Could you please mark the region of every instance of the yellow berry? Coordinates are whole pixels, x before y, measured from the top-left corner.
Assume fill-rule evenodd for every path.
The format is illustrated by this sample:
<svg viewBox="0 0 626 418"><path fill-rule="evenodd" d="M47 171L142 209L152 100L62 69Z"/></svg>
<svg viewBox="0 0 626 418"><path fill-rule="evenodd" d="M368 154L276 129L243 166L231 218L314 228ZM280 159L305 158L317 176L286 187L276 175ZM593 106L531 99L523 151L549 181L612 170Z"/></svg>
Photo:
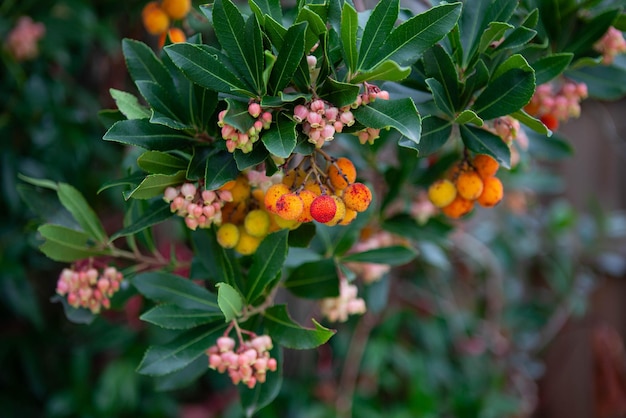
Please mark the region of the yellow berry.
<svg viewBox="0 0 626 418"><path fill-rule="evenodd" d="M152 1L147 3L142 10L142 21L146 31L152 35L159 35L167 31L170 24L170 20L168 15L159 5L156 1Z"/></svg>
<svg viewBox="0 0 626 418"><path fill-rule="evenodd" d="M247 233L255 237L262 238L268 234L270 226L270 218L268 213L263 210L257 209L249 212L246 216L244 220L244 227Z"/></svg>
<svg viewBox="0 0 626 418"><path fill-rule="evenodd" d="M434 206L441 208L448 205L453 201L457 194L457 190L454 184L450 180L446 179L440 179L431 184L428 190L428 195L429 199Z"/></svg>
<svg viewBox="0 0 626 418"><path fill-rule="evenodd" d="M236 180L235 184L230 190L232 197L233 202L242 202L249 197L251 192L250 187L248 180L245 176L239 176Z"/></svg>
<svg viewBox="0 0 626 418"><path fill-rule="evenodd" d="M320 185L313 179L310 179L305 183L304 188L305 190L309 190L315 194L316 196L320 196L322 193L322 189Z"/></svg>
<svg viewBox="0 0 626 418"><path fill-rule="evenodd" d="M269 212L276 213L276 204L280 197L290 192L289 187L282 183L278 183L271 186L266 190L264 198L264 204L266 208Z"/></svg>
<svg viewBox="0 0 626 418"><path fill-rule="evenodd" d="M239 231L240 236L237 244L234 248L237 252L243 255L251 255L256 251L262 240L262 238L255 237L251 235L246 232L245 228L241 227Z"/></svg>
<svg viewBox="0 0 626 418"><path fill-rule="evenodd" d="M344 225L344 226L349 224L356 218L357 214L358 213L354 210L346 207L346 211L344 216L343 218L339 223L339 225Z"/></svg>
<svg viewBox="0 0 626 418"><path fill-rule="evenodd" d="M479 197L483 190L483 181L480 176L476 171L472 170L461 171L456 180L456 186L458 194L462 197L468 200L474 200Z"/></svg>
<svg viewBox="0 0 626 418"><path fill-rule="evenodd" d="M337 205L335 201L332 196L328 195L322 195L315 198L311 204L310 208L310 212L313 219L321 223L325 223L331 221L334 217L336 213L337 209Z"/></svg>
<svg viewBox="0 0 626 418"><path fill-rule="evenodd" d="M328 177L333 187L337 189L344 189L356 180L356 169L352 161L347 158L341 157L331 164L329 166L327 171Z"/></svg>
<svg viewBox="0 0 626 418"><path fill-rule="evenodd" d="M478 154L473 158L472 164L479 175L483 178L491 177L495 175L499 168L499 163L492 157L488 155L484 154Z"/></svg>
<svg viewBox="0 0 626 418"><path fill-rule="evenodd" d="M169 16L171 19L176 20L183 19L189 12L191 8L191 0L162 0L161 7Z"/></svg>
<svg viewBox="0 0 626 418"><path fill-rule="evenodd" d="M284 219L289 220L297 220L303 212L304 207L304 203L302 199L297 194L293 193L288 193L283 195L277 200L276 205L276 211L275 213Z"/></svg>
<svg viewBox="0 0 626 418"><path fill-rule="evenodd" d="M358 182L349 185L344 191L342 197L346 207L354 210L358 212L364 212L369 206L372 200L372 194L369 188L365 184Z"/></svg>
<svg viewBox="0 0 626 418"><path fill-rule="evenodd" d="M301 216L297 220L298 222L303 223L314 221L310 210L312 202L318 197L314 192L306 189L299 192L299 195L303 202L303 210Z"/></svg>
<svg viewBox="0 0 626 418"><path fill-rule="evenodd" d="M301 168L291 169L291 170L287 171L283 177L282 183L286 185L291 188L300 186L303 182L306 176L306 172Z"/></svg>
<svg viewBox="0 0 626 418"><path fill-rule="evenodd" d="M459 195L457 195L455 199L448 205L441 209L444 214L451 218L459 218L464 215L470 212L473 208L474 202L471 200L466 199Z"/></svg>
<svg viewBox="0 0 626 418"><path fill-rule="evenodd" d="M217 240L220 245L224 248L234 248L238 243L240 239L240 233L238 227L232 223L224 223L218 228L217 233Z"/></svg>
<svg viewBox="0 0 626 418"><path fill-rule="evenodd" d="M335 201L336 205L336 211L334 217L329 221L324 224L330 226L334 226L338 224L338 223L342 221L346 214L346 208L345 204L341 198L334 195L330 197Z"/></svg>
<svg viewBox="0 0 626 418"><path fill-rule="evenodd" d="M272 216L273 222L277 225L278 229L288 229L292 230L297 228L301 225L300 224L297 220L289 220L285 219L280 216L276 214Z"/></svg>
<svg viewBox="0 0 626 418"><path fill-rule="evenodd" d="M498 204L502 200L503 196L503 186L500 180L496 177L491 176L483 179L484 183L484 187L482 193L477 200L480 205L484 207L492 207Z"/></svg>

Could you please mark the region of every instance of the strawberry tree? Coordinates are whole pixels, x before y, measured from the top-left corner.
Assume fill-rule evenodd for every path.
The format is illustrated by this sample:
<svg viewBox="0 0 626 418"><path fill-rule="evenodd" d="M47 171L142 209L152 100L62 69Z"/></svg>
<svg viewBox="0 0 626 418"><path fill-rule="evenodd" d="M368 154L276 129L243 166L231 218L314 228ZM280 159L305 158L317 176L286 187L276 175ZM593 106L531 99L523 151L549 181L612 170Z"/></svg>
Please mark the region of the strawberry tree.
<svg viewBox="0 0 626 418"><path fill-rule="evenodd" d="M393 267L414 262L421 233L446 232L453 224L449 219L465 216L477 206L494 207L506 192L497 174L516 165L529 137L559 144L559 139L547 139L556 127L547 116L547 105L537 99L538 86L560 79L566 70L583 79L586 70L570 69L574 59L580 69L598 64L604 48L589 52L616 21L624 23L618 8L606 8L587 21L575 14L586 37L563 38L555 27L553 10L541 2L475 1L441 3L417 14L400 8L399 0L380 1L373 10L357 11L352 1L298 2L294 9L283 9L278 0L248 2L246 9L228 0L218 0L195 11L211 30L163 39L164 47L156 51L141 41L124 39L123 51L129 73L138 93L110 90L118 109L101 112L108 129L103 139L129 148L124 177L104 184L101 190L118 189L124 202L124 227L109 233L87 201L72 185L25 177L23 181L54 191L72 219L68 222L51 222L40 226L41 251L53 260L72 264L59 275L56 300L64 304L69 319L86 323L121 297L139 293L150 303L141 320L177 333L165 344L148 347L137 372L171 383L197 378L209 368L227 375L239 388L243 407L249 416L273 400L281 387L282 348L309 350L326 343L335 333L330 324L367 311L369 302L358 293ZM177 258L174 242L166 254L158 250L158 237L164 231L192 249L193 257ZM419 189L429 189L430 219L407 209L419 195ZM316 313L303 324L291 318L292 307L304 303L317 303ZM155 21L149 21L151 34L169 30L168 22L153 30ZM586 92L563 87L577 102ZM379 238L373 246L362 245L373 232ZM153 1L146 13L160 13Z"/></svg>

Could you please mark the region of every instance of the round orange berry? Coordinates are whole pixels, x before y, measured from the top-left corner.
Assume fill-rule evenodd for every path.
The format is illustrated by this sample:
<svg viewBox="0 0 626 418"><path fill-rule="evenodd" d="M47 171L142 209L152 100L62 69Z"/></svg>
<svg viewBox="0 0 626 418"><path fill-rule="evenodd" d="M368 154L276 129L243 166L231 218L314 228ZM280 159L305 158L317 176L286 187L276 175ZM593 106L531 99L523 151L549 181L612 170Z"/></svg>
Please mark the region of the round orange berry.
<svg viewBox="0 0 626 418"><path fill-rule="evenodd" d="M349 224L356 218L357 214L358 213L354 210L346 207L346 211L344 216L342 220L339 223L339 225L344 225L344 226Z"/></svg>
<svg viewBox="0 0 626 418"><path fill-rule="evenodd" d="M467 214L473 209L474 203L472 200L465 199L458 194L455 199L448 205L440 209L447 216L451 218L459 218Z"/></svg>
<svg viewBox="0 0 626 418"><path fill-rule="evenodd" d="M288 193L281 196L276 203L276 211L275 213L284 219L289 220L297 220L301 215L303 211L304 207L304 203L300 196L294 193Z"/></svg>
<svg viewBox="0 0 626 418"><path fill-rule="evenodd" d="M337 189L344 189L356 180L356 169L352 161L342 156L328 166L327 173L330 181L333 187Z"/></svg>
<svg viewBox="0 0 626 418"><path fill-rule="evenodd" d="M483 181L480 176L476 171L472 170L461 171L456 180L456 186L458 194L462 197L469 200L474 200L479 197L483 190Z"/></svg>
<svg viewBox="0 0 626 418"><path fill-rule="evenodd" d="M142 10L142 21L146 31L152 35L159 35L167 31L170 24L170 20L168 15L159 5L156 1L152 1L147 3Z"/></svg>
<svg viewBox="0 0 626 418"><path fill-rule="evenodd" d="M310 209L311 215L313 219L321 223L325 223L331 221L334 217L337 211L337 205L335 200L329 195L319 195L311 204Z"/></svg>
<svg viewBox="0 0 626 418"><path fill-rule="evenodd" d="M475 169L482 178L490 177L495 175L499 168L499 163L492 157L488 155L484 154L478 154L473 158L472 164Z"/></svg>
<svg viewBox="0 0 626 418"><path fill-rule="evenodd" d="M232 197L233 202L241 202L245 200L250 196L251 190L247 177L240 175L236 180L234 186L230 190Z"/></svg>
<svg viewBox="0 0 626 418"><path fill-rule="evenodd" d="M266 208L269 212L276 213L276 204L280 197L290 192L289 187L282 183L278 183L271 186L266 190L264 198L264 204Z"/></svg>
<svg viewBox="0 0 626 418"><path fill-rule="evenodd" d="M365 184L358 182L354 182L344 189L342 197L347 208L354 210L358 212L364 212L369 206L372 200L372 194L369 188Z"/></svg>
<svg viewBox="0 0 626 418"><path fill-rule="evenodd" d="M302 200L304 204L302 213L297 221L301 223L310 222L313 220L310 209L312 203L318 196L310 190L305 190L299 191L299 195Z"/></svg>
<svg viewBox="0 0 626 418"><path fill-rule="evenodd" d="M163 32L159 37L159 41L158 42L159 48L163 48L165 44L166 38L168 36L171 43L178 43L186 41L186 36L184 32L179 28L170 28L167 32Z"/></svg>
<svg viewBox="0 0 626 418"><path fill-rule="evenodd" d="M169 16L171 19L176 20L182 19L188 14L191 9L191 0L162 0L161 7Z"/></svg>
<svg viewBox="0 0 626 418"><path fill-rule="evenodd" d="M450 180L446 179L440 179L431 184L428 190L428 195L429 199L433 205L439 208L446 206L453 201L457 194L457 190L454 184Z"/></svg>
<svg viewBox="0 0 626 418"><path fill-rule="evenodd" d="M503 186L501 181L496 177L488 177L484 179L484 188L482 193L477 200L480 205L484 207L492 207L498 204L502 200L503 196Z"/></svg>
<svg viewBox="0 0 626 418"><path fill-rule="evenodd" d="M543 124L549 129L553 131L557 130L559 126L559 122L557 118L552 114L546 114L542 116L541 115L540 119Z"/></svg>
<svg viewBox="0 0 626 418"><path fill-rule="evenodd" d="M239 253L243 255L251 255L256 251L263 238L255 237L247 233L244 227L239 227L239 239L234 249Z"/></svg>

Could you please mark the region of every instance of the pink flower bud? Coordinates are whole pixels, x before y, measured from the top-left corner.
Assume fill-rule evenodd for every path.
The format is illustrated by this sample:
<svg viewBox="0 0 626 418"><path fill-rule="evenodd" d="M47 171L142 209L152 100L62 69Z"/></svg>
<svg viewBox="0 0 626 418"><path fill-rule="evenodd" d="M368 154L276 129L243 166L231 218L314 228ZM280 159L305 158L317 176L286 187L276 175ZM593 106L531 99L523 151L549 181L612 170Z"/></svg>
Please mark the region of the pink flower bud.
<svg viewBox="0 0 626 418"><path fill-rule="evenodd" d="M339 109L335 107L329 107L325 112L325 117L327 121L332 123L336 121L339 114Z"/></svg>
<svg viewBox="0 0 626 418"><path fill-rule="evenodd" d="M277 370L277 363L276 359L272 358L269 358L267 362L267 369L273 372Z"/></svg>
<svg viewBox="0 0 626 418"><path fill-rule="evenodd" d="M313 100L310 104L310 108L311 112L315 112L320 114L324 114L325 106L324 101L319 99L315 99L317 100Z"/></svg>
<svg viewBox="0 0 626 418"><path fill-rule="evenodd" d="M181 193L185 198L185 199L190 201L194 199L197 190L195 185L191 183L184 183L181 187Z"/></svg>
<svg viewBox="0 0 626 418"><path fill-rule="evenodd" d="M106 309L110 309L111 304L110 303L110 299L109 299L105 297L100 301L102 306Z"/></svg>
<svg viewBox="0 0 626 418"><path fill-rule="evenodd" d="M78 307L80 302L79 301L78 295L75 293L73 292L68 294L67 300L70 305L76 308L77 307Z"/></svg>
<svg viewBox="0 0 626 418"><path fill-rule="evenodd" d="M176 188L170 186L165 189L164 194L164 200L169 203L171 202L178 196L179 192Z"/></svg>
<svg viewBox="0 0 626 418"><path fill-rule="evenodd" d="M232 136L236 134L236 130L233 126L226 124L221 129L221 134L224 139L231 139Z"/></svg>
<svg viewBox="0 0 626 418"><path fill-rule="evenodd" d="M310 112L307 116L307 120L310 124L312 128L316 128L319 127L322 121L322 116L318 113L314 112Z"/></svg>
<svg viewBox="0 0 626 418"><path fill-rule="evenodd" d="M322 128L321 133L321 138L325 140L326 141L330 141L334 139L335 130L333 125L327 125Z"/></svg>
<svg viewBox="0 0 626 418"><path fill-rule="evenodd" d="M256 384L256 380L257 381L255 377L252 377L247 380L246 385L247 385L249 389L253 389Z"/></svg>
<svg viewBox="0 0 626 418"><path fill-rule="evenodd" d="M216 344L220 352L225 352L233 350L235 346L235 340L227 336L222 336L217 339Z"/></svg>
<svg viewBox="0 0 626 418"><path fill-rule="evenodd" d="M59 279L57 283L56 292L57 293L62 296L64 296L69 290L69 286L68 282L61 279Z"/></svg>
<svg viewBox="0 0 626 418"><path fill-rule="evenodd" d="M108 290L110 286L110 281L107 279L103 277L102 277L98 280L97 284L97 288L103 293L106 293Z"/></svg>
<svg viewBox="0 0 626 418"><path fill-rule="evenodd" d="M351 111L345 111L341 113L340 118L340 122L349 127L353 125L355 122L354 117Z"/></svg>
<svg viewBox="0 0 626 418"><path fill-rule="evenodd" d="M259 120L258 120L253 123L254 130L258 133L259 131L260 133L263 128L263 122Z"/></svg>
<svg viewBox="0 0 626 418"><path fill-rule="evenodd" d="M194 218L190 217L186 217L185 220L185 222L188 228L195 231L197 229L198 225L198 221Z"/></svg>
<svg viewBox="0 0 626 418"><path fill-rule="evenodd" d="M382 90L377 93L377 98L383 100L389 100L390 96L389 97L389 92L385 90Z"/></svg>
<svg viewBox="0 0 626 418"><path fill-rule="evenodd" d="M216 194L215 191L211 190L203 190L201 194L202 198L204 204L207 205L211 204L216 198Z"/></svg>
<svg viewBox="0 0 626 418"><path fill-rule="evenodd" d="M293 117L296 122L300 123L307 119L309 112L308 108L302 105L297 105L294 109L294 113Z"/></svg>
<svg viewBox="0 0 626 418"><path fill-rule="evenodd" d="M233 142L235 141L229 139L229 140L226 141L226 146L228 151L232 153L234 152L237 146L236 142Z"/></svg>
<svg viewBox="0 0 626 418"><path fill-rule="evenodd" d="M335 130L335 132L341 133L343 129L344 125L342 122L338 121L334 122L333 126Z"/></svg>
<svg viewBox="0 0 626 418"><path fill-rule="evenodd" d="M209 367L212 369L216 369L222 362L222 357L217 354L210 354L209 357Z"/></svg>
<svg viewBox="0 0 626 418"><path fill-rule="evenodd" d="M317 63L317 59L316 57L312 55L308 55L307 58L307 63L310 71L311 70L312 70L316 67Z"/></svg>
<svg viewBox="0 0 626 418"><path fill-rule="evenodd" d="M252 117L256 118L260 115L262 111L261 107L258 103L254 102L252 103L250 103L248 107L248 112Z"/></svg>

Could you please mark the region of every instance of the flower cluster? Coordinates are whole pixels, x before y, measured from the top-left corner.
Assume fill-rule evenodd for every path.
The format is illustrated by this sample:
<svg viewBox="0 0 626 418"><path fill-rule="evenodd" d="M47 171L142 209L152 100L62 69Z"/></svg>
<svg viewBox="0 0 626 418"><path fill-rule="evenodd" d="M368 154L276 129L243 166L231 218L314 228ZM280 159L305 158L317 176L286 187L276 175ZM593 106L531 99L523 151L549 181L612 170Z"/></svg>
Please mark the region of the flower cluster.
<svg viewBox="0 0 626 418"><path fill-rule="evenodd" d="M123 278L122 274L113 267L105 267L100 274L97 269L87 263L83 266L63 269L57 282L56 293L62 296L67 296L67 300L70 305L75 308L83 307L89 309L95 314L99 313L102 308L106 309L110 308L110 298L119 290L121 282Z"/></svg>
<svg viewBox="0 0 626 418"><path fill-rule="evenodd" d="M201 190L192 183L185 183L178 187L167 187L164 193L164 200L170 204L170 209L179 216L184 217L187 227L193 230L197 228L207 228L214 224L221 224L222 218L222 208L226 202L232 201L232 192L227 187L223 187L218 190Z"/></svg>
<svg viewBox="0 0 626 418"><path fill-rule="evenodd" d="M234 339L227 336L223 336L217 339L216 344L205 350L209 360L209 367L221 373L227 372L233 384L245 383L251 390L257 383L265 383L267 371L276 371L277 367L277 363L276 359L271 357L269 351L272 347L272 339L267 335L255 336L250 340L246 341L240 340L239 347L235 350L236 343Z"/></svg>
<svg viewBox="0 0 626 418"><path fill-rule="evenodd" d="M245 132L240 130L234 126L227 123L225 120L228 110L221 111L218 116L218 125L221 129L221 135L226 142L226 146L229 152L233 152L237 149L241 150L245 153L251 152L254 144L259 138L260 133L264 129L269 129L272 119L272 114L268 111L264 111L259 104L255 102L251 102L248 107L248 112L255 120L252 125Z"/></svg>
<svg viewBox="0 0 626 418"><path fill-rule="evenodd" d="M525 131L522 128L519 121L509 115L497 118L484 125L485 129L500 137L510 147L511 157L511 166L516 166L520 159L518 148L512 147L513 141L516 141L520 149L525 150L528 148L528 138Z"/></svg>
<svg viewBox="0 0 626 418"><path fill-rule="evenodd" d="M594 44L594 49L602 54L602 62L607 65L611 64L616 56L623 53L626 53L626 41L621 31L611 26L603 37L599 41Z"/></svg>
<svg viewBox="0 0 626 418"><path fill-rule="evenodd" d="M531 115L539 117L546 126L553 130L558 129L558 122L579 117L581 111L580 102L588 96L588 91L585 83L577 83L568 80L564 82L556 92L555 87L552 83L546 83L538 86L530 102L524 109Z"/></svg>
<svg viewBox="0 0 626 418"><path fill-rule="evenodd" d="M356 314L362 314L366 312L366 306L363 299L357 297L358 291L356 285L350 284L344 277L340 281L339 297L333 298L325 298L320 302L322 314L332 322L343 322L347 321L349 315Z"/></svg>
<svg viewBox="0 0 626 418"><path fill-rule="evenodd" d="M45 26L41 23L35 23L30 16L24 16L19 18L16 25L8 35L5 45L8 50L17 61L23 61L35 58L39 53L37 42L45 35Z"/></svg>

